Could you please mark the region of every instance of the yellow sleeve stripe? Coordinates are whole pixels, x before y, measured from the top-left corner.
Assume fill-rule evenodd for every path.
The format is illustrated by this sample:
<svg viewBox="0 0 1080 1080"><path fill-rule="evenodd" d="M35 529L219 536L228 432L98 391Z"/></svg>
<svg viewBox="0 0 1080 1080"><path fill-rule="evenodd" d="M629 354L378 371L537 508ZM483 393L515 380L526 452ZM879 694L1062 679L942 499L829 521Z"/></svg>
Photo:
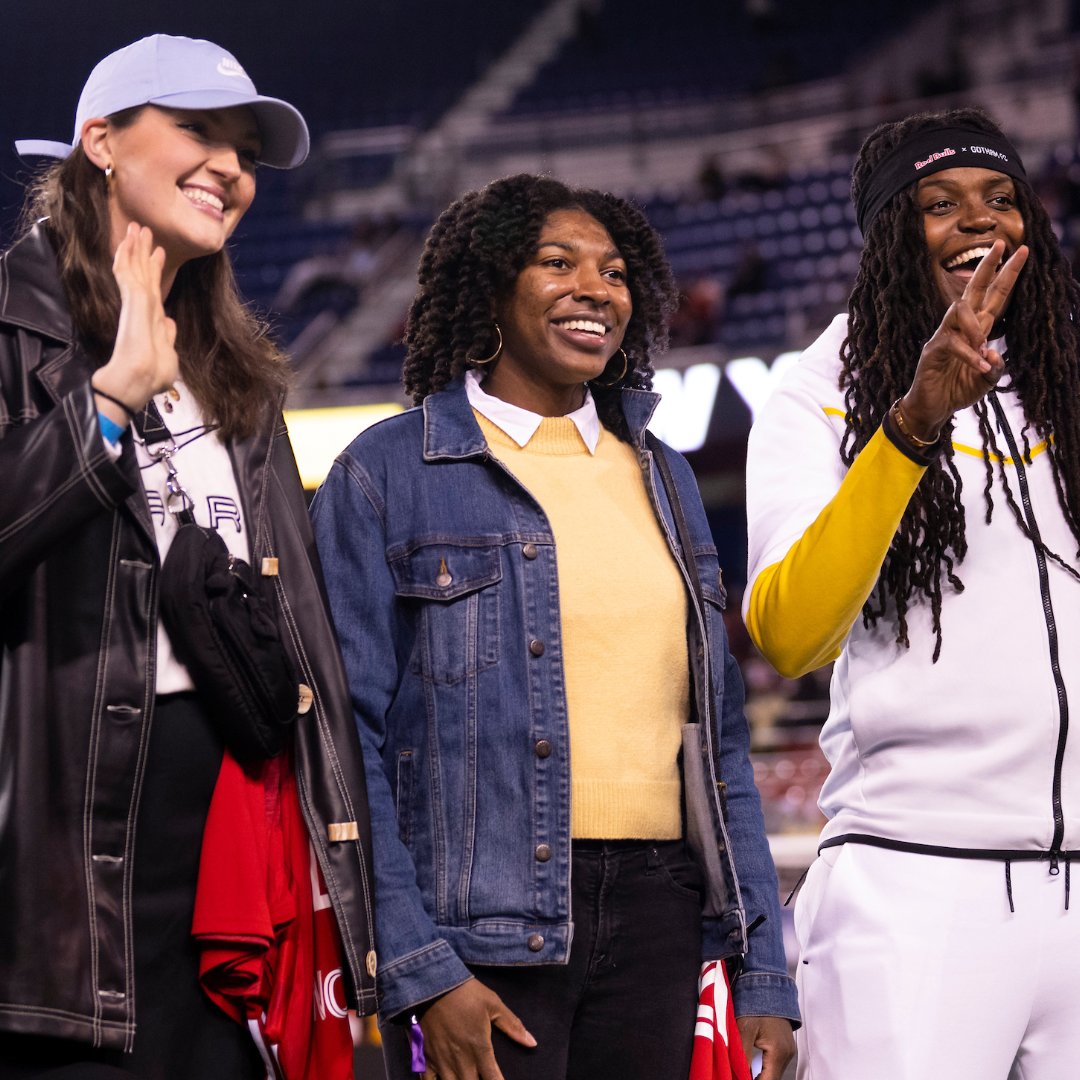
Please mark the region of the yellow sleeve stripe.
<svg viewBox="0 0 1080 1080"><path fill-rule="evenodd" d="M753 641L781 675L794 679L836 658L874 585L896 529L925 469L896 449L879 429L853 463L836 494L782 560L763 569L755 580L747 612L747 626Z"/></svg>

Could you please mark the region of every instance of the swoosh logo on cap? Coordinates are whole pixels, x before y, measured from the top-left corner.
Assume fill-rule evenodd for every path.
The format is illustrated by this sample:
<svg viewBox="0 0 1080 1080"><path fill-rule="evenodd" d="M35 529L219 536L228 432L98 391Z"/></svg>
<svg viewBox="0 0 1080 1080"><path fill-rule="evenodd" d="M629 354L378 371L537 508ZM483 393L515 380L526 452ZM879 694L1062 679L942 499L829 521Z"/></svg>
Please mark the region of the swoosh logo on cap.
<svg viewBox="0 0 1080 1080"><path fill-rule="evenodd" d="M231 57L223 57L217 64L217 72L223 76L247 78L246 73L242 67L236 60Z"/></svg>

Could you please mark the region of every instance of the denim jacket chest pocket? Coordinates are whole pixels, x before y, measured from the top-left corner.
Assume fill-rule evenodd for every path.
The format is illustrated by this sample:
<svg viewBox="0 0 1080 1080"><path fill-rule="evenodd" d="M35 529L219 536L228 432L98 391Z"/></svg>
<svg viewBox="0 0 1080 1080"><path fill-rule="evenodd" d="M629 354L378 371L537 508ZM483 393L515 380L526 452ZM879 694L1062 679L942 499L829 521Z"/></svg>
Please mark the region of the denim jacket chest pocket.
<svg viewBox="0 0 1080 1080"><path fill-rule="evenodd" d="M695 558L696 568L701 587L702 595L706 603L706 615L710 620L709 631L714 629L714 620L721 620L727 605L727 589L723 582L723 577L716 551L696 551Z"/></svg>
<svg viewBox="0 0 1080 1080"><path fill-rule="evenodd" d="M499 654L498 584L502 578L501 544L484 542L466 544L433 540L389 556L397 598L413 608L418 623L410 669L433 683L453 684L497 664Z"/></svg>

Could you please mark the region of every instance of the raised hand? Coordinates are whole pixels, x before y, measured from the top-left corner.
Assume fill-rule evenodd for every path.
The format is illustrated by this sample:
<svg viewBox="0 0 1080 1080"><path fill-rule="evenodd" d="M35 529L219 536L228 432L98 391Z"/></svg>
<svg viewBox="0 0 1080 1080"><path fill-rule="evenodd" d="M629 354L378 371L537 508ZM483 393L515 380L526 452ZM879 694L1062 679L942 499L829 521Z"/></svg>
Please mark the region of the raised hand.
<svg viewBox="0 0 1080 1080"><path fill-rule="evenodd" d="M923 348L911 387L900 403L906 427L921 440L935 441L944 425L955 412L981 399L999 380L1005 368L1001 356L985 344L992 329L1004 309L1021 270L1028 257L1028 248L1022 244L998 270L1006 244L998 239L981 260L960 299L951 304L936 331Z"/></svg>
<svg viewBox="0 0 1080 1080"><path fill-rule="evenodd" d="M171 385L178 377L178 357L175 349L176 323L165 314L161 289L165 254L162 248L154 246L151 229L131 223L114 255L113 272L120 293L121 309L114 349L110 360L93 375L93 386L121 402L133 411L141 409L153 394ZM112 400L99 394L98 407L118 423L125 424L128 418Z"/></svg>
<svg viewBox="0 0 1080 1080"><path fill-rule="evenodd" d="M427 1068L424 1080L503 1080L503 1075L496 1062L491 1039L491 1029L493 1025L512 1039L527 1047L536 1046L536 1040L494 992L473 977L434 1001L426 1010L421 1019Z"/></svg>

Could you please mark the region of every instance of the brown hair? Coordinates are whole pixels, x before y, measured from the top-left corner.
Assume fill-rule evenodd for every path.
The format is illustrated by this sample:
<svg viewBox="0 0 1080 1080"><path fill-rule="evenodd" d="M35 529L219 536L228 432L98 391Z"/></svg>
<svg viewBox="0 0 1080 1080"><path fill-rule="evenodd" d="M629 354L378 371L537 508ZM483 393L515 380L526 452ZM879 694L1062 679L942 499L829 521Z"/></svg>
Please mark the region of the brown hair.
<svg viewBox="0 0 1080 1080"><path fill-rule="evenodd" d="M189 261L180 267L166 302L167 312L177 321L177 347L182 378L225 437L245 437L257 430L267 411L279 407L289 380L284 356L267 335L267 324L246 307L237 291L231 261L226 248L216 253ZM104 364L112 353L120 312L120 296L112 274L107 186L102 172L87 158L80 145L63 161L49 167L28 190L23 213L24 229L43 218L58 254L59 270L78 339L96 364ZM111 125L122 128L134 122L142 106L109 116Z"/></svg>

